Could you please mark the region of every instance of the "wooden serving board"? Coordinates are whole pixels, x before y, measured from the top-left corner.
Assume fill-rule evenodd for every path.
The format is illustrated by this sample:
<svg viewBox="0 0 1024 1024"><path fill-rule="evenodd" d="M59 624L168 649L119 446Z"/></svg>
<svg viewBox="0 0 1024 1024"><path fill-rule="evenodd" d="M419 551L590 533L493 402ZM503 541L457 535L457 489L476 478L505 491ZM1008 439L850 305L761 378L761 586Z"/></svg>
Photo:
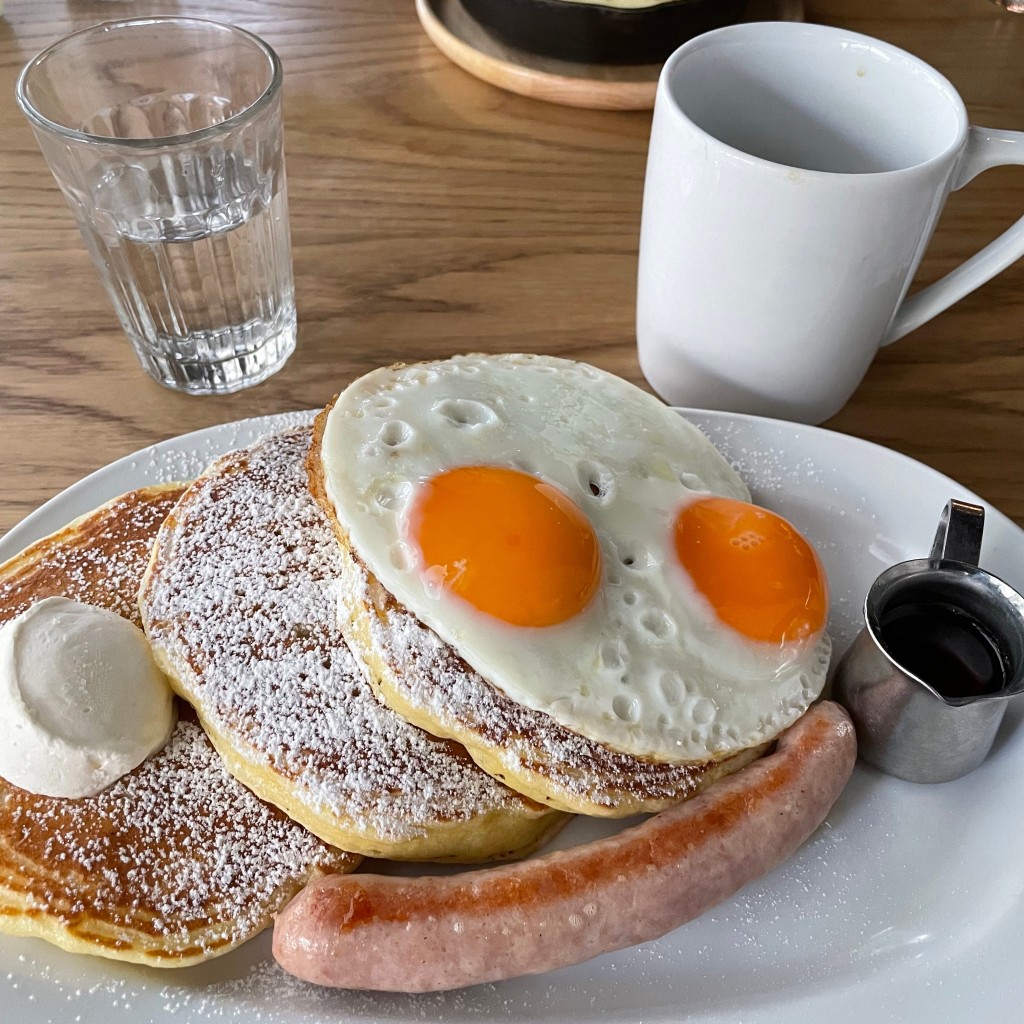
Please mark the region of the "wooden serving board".
<svg viewBox="0 0 1024 1024"><path fill-rule="evenodd" d="M529 97L570 106L611 110L643 110L653 108L661 64L633 65L589 65L543 57L505 45L494 37L466 11L460 0L416 0L417 14L426 34L442 53L458 66L482 80L505 90ZM750 0L744 20L775 20L802 21L804 16L803 0Z"/></svg>

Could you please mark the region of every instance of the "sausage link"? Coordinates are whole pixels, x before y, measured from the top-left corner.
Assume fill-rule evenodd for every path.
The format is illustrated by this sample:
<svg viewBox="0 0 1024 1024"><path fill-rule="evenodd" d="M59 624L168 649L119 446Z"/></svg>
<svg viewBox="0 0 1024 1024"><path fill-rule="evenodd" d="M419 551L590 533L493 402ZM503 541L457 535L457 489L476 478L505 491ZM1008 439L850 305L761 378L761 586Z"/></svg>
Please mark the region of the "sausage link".
<svg viewBox="0 0 1024 1024"><path fill-rule="evenodd" d="M789 857L820 825L847 782L856 758L856 734L844 709L827 700L816 705L779 738L775 751L694 797L612 837L519 863L441 877L394 877L369 874L329 876L309 884L277 917L272 948L277 961L290 973L317 984L356 989L408 992L438 991L562 968L606 952L657 938L705 912Z"/></svg>

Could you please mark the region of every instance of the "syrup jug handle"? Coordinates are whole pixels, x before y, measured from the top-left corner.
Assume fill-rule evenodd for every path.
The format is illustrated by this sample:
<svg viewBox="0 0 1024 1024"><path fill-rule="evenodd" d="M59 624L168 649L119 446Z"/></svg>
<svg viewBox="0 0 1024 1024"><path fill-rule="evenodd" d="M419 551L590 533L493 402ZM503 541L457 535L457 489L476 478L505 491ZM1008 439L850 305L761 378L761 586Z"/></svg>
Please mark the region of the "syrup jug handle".
<svg viewBox="0 0 1024 1024"><path fill-rule="evenodd" d="M979 564L985 516L984 507L951 498L943 510L929 558L932 563L947 560L957 561L975 566Z"/></svg>

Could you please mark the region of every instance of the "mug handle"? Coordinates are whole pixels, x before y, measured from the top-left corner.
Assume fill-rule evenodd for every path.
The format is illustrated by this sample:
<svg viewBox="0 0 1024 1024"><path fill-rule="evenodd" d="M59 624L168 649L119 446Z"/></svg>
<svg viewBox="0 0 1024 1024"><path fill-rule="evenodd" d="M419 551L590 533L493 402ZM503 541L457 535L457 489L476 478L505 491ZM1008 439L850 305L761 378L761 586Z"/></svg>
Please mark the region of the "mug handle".
<svg viewBox="0 0 1024 1024"><path fill-rule="evenodd" d="M888 345L914 330L1008 267L1024 254L1024 216L993 241L948 274L904 301L896 311L888 333L881 344ZM958 190L983 171L995 166L1013 164L1024 164L1024 132L971 126L965 151L951 189Z"/></svg>

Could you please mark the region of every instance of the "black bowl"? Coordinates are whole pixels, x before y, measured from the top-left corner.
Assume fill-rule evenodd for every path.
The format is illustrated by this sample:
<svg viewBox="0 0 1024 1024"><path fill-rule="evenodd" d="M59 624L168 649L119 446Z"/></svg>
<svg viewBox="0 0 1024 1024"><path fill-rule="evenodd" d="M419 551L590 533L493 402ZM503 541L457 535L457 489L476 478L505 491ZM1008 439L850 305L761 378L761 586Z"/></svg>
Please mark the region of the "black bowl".
<svg viewBox="0 0 1024 1024"><path fill-rule="evenodd" d="M501 42L537 55L588 64L642 64L661 63L683 42L704 32L739 20L747 0L664 0L647 7L626 9L596 0L590 3L577 0L462 0L463 6L475 20Z"/></svg>

